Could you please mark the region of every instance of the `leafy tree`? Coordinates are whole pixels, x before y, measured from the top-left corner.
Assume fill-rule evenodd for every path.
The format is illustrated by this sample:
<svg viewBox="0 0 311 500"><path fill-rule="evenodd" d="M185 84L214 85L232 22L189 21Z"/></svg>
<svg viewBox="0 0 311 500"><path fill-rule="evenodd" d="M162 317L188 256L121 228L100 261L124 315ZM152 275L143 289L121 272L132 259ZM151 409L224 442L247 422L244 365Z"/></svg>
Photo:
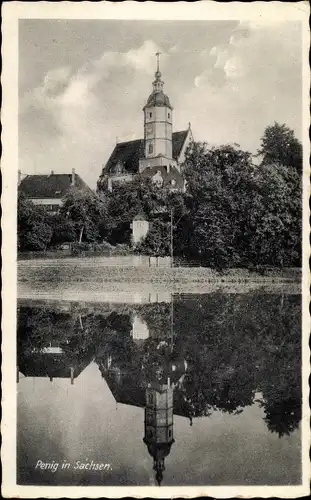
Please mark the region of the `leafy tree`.
<svg viewBox="0 0 311 500"><path fill-rule="evenodd" d="M285 168L277 163L273 165L262 165L256 174L256 189L253 194L252 206L245 220L245 230L246 244L244 249L245 257L254 264L266 264L277 267L290 266L299 266L301 262L301 249L302 229L301 225L302 215L302 198L301 181L299 173L294 168Z"/></svg>
<svg viewBox="0 0 311 500"><path fill-rule="evenodd" d="M157 256L161 257L166 256L170 254L170 228L168 223L160 219L150 222L150 228L146 237L143 241L136 245L135 251L142 254Z"/></svg>
<svg viewBox="0 0 311 500"><path fill-rule="evenodd" d="M113 192L102 192L101 197L104 201L107 208L107 225L109 234L108 238L111 243L130 243L131 237L131 232L130 225L137 214L142 213L150 220L155 214L162 213L167 210L167 190L157 187L150 178L137 176L136 179L129 183L120 184L115 186Z"/></svg>
<svg viewBox="0 0 311 500"><path fill-rule="evenodd" d="M258 151L258 154L261 158L261 165L267 165L276 164L294 168L297 172L301 173L303 162L302 145L295 136L293 130L292 130L284 124L280 124L275 121L274 125L266 127L263 137L261 139L261 145Z"/></svg>
<svg viewBox="0 0 311 500"><path fill-rule="evenodd" d="M180 233L184 240L181 244L188 256L206 262L212 267L218 268L239 266L243 261L240 249L240 245L243 240L245 220L246 216L249 211L252 200L254 184L253 180L254 170L250 154L230 145L210 148L205 144L195 142L186 155L184 170L187 183L187 191L185 197L185 203L188 209L188 213L182 220Z"/></svg>
<svg viewBox="0 0 311 500"><path fill-rule="evenodd" d="M17 224L18 246L19 251L28 251L45 250L51 241L52 233L52 229L49 224L49 219L46 210L42 207L37 206L25 198L23 194L19 193L18 197L17 218Z"/></svg>
<svg viewBox="0 0 311 500"><path fill-rule="evenodd" d="M187 153L184 170L187 181L187 191L184 198L186 211L180 220L174 243L178 245L178 251L187 258L198 260L218 269L258 265L285 266L300 266L301 243L301 179L296 169L290 167L286 168L279 164L257 166L253 164L250 153L241 150L236 146L225 146L210 148L205 144L195 142Z"/></svg>
<svg viewBox="0 0 311 500"><path fill-rule="evenodd" d="M50 225L53 231L51 239L51 246L56 246L63 243L67 242L71 242L75 241L76 237L76 230L75 223L63 213L59 213L51 216L50 219Z"/></svg>
<svg viewBox="0 0 311 500"><path fill-rule="evenodd" d="M106 217L106 206L103 200L102 200L94 193L85 192L72 188L63 199L63 203L60 212L61 217L66 219L71 231L74 231L75 237L75 241L82 242L82 241L89 242L98 241L100 238L99 225L102 224Z"/></svg>

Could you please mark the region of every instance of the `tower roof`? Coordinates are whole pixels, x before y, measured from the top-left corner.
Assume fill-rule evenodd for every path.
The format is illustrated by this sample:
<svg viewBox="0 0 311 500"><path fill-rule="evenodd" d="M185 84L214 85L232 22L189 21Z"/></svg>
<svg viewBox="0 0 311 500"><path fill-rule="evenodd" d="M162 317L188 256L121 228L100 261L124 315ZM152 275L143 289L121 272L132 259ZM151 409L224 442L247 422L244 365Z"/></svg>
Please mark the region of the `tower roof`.
<svg viewBox="0 0 311 500"><path fill-rule="evenodd" d="M160 443L156 443L152 441L148 441L148 440L144 438L144 440L143 440L147 446L148 451L150 455L150 456L154 458L154 461L159 461L165 459L170 453L172 444L174 443L174 438L173 440L172 438L170 442Z"/></svg>
<svg viewBox="0 0 311 500"><path fill-rule="evenodd" d="M153 83L153 91L148 98L147 102L143 109L147 107L152 107L156 106L163 107L167 107L172 110L173 108L170 103L169 98L163 91L163 87L164 83L161 78L162 76L159 66L159 60L160 52L156 52L157 60L157 70L155 73L155 79Z"/></svg>
<svg viewBox="0 0 311 500"><path fill-rule="evenodd" d="M153 91L151 95L150 95L144 108L147 107L154 107L152 106L164 107L164 106L169 108L172 110L173 108L170 103L169 98L166 94L163 93L163 91Z"/></svg>

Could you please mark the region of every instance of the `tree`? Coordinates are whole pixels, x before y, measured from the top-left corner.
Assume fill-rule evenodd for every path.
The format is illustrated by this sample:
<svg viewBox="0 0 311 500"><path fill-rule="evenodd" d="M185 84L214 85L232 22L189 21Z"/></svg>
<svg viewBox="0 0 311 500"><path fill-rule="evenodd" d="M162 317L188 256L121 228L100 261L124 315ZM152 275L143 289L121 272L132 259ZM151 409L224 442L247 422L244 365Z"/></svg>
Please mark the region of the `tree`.
<svg viewBox="0 0 311 500"><path fill-rule="evenodd" d="M107 207L107 226L109 230L109 234L108 238L111 243L130 243L131 235L130 225L137 214L142 213L150 220L156 215L167 211L167 204L168 190L156 186L150 178L138 176L132 182L121 184L115 186L113 192L106 192L101 195Z"/></svg>
<svg viewBox="0 0 311 500"><path fill-rule="evenodd" d="M144 254L162 257L170 254L170 230L169 223L160 219L150 222L150 228L146 237L146 238L135 247L135 251L139 253Z"/></svg>
<svg viewBox="0 0 311 500"><path fill-rule="evenodd" d="M253 180L254 170L250 153L240 150L236 146L228 145L210 148L204 143L194 143L186 156L184 171L187 183L187 191L185 197L185 203L189 212L182 219L179 233L184 240L181 244L188 257L204 261L210 266L218 269L237 266L243 264L243 251L241 251L241 243L243 242L245 219L249 211L252 200L254 184Z"/></svg>
<svg viewBox="0 0 311 500"><path fill-rule="evenodd" d="M293 130L292 130L284 124L280 124L275 121L274 125L266 127L262 138L261 139L261 144L257 156L261 157L261 166L275 164L281 165L284 167L293 167L297 172L301 173L303 164L302 144L299 141L295 136Z"/></svg>
<svg viewBox="0 0 311 500"><path fill-rule="evenodd" d="M96 194L82 191L72 188L64 197L62 206L60 212L61 217L66 219L71 228L74 232L76 242L91 242L98 241L100 238L99 226L106 218L106 204Z"/></svg>
<svg viewBox="0 0 311 500"><path fill-rule="evenodd" d="M28 251L45 250L50 242L52 235L52 229L49 224L49 218L46 211L43 207L35 206L32 202L25 198L23 194L19 192L18 196L17 219L17 225L18 247L19 251Z"/></svg>
<svg viewBox="0 0 311 500"><path fill-rule="evenodd" d="M302 213L302 202L301 179L296 169L289 167L285 169L279 164L261 165L256 174L256 189L253 194L253 201L252 208L247 215L246 224L247 244L245 248L245 253L248 257L249 261L255 264L266 264L277 267L301 265Z"/></svg>
<svg viewBox="0 0 311 500"><path fill-rule="evenodd" d="M278 164L257 166L252 163L251 154L231 145L211 148L201 143L194 143L186 156L184 170L187 181L187 191L185 195L185 205L188 211L182 218L174 242L178 239L180 249L186 257L203 261L208 265L219 270L228 267L238 267L262 265L281 266L300 266L301 244L301 179L296 169Z"/></svg>
<svg viewBox="0 0 311 500"><path fill-rule="evenodd" d="M53 232L51 239L51 246L56 246L65 243L70 242L74 242L76 238L76 232L75 223L63 213L53 214L50 218L50 224L52 228Z"/></svg>

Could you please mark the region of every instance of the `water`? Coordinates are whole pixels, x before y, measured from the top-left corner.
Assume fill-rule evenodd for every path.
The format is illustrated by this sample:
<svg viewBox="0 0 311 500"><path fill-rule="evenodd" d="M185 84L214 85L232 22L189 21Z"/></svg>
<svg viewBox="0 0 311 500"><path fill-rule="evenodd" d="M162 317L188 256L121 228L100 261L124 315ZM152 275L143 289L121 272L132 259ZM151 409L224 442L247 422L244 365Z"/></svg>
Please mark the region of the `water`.
<svg viewBox="0 0 311 500"><path fill-rule="evenodd" d="M301 440L300 431L301 409L301 296L295 295L246 293L242 294L209 293L205 295L162 295L144 303L92 303L78 302L20 301L18 317L18 381L17 484L59 485L280 485L301 483Z"/></svg>

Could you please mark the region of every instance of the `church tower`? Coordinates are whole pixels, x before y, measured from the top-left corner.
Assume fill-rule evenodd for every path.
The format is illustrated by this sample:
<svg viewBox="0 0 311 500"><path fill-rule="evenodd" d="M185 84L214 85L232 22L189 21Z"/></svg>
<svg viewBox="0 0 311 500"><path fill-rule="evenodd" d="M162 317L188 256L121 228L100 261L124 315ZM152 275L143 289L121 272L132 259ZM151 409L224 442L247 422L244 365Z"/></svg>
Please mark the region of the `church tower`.
<svg viewBox="0 0 311 500"><path fill-rule="evenodd" d="M143 441L147 446L149 454L153 457L153 467L158 485L160 485L163 479L163 472L165 469L165 459L170 453L171 447L174 442L173 433L173 387L168 376L167 382L158 384L155 382L149 385L146 391L145 422L145 435Z"/></svg>
<svg viewBox="0 0 311 500"><path fill-rule="evenodd" d="M140 159L139 170L141 173L147 168L165 166L168 172L171 166L177 167L176 161L173 159L172 148L172 120L173 108L167 95L163 91L164 83L162 79L162 75L159 68L159 59L160 53L157 51L157 69L153 83L153 90L148 99L146 104L143 109L144 115L144 158Z"/></svg>

